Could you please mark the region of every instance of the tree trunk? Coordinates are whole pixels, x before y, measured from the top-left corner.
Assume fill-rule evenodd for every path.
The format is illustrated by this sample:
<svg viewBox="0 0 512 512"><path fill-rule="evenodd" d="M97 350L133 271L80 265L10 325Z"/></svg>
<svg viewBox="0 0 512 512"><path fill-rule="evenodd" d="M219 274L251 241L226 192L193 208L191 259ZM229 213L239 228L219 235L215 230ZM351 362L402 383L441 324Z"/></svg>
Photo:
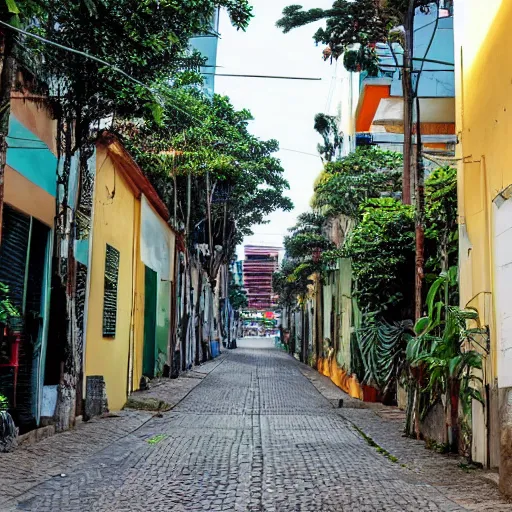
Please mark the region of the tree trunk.
<svg viewBox="0 0 512 512"><path fill-rule="evenodd" d="M72 155L73 139L72 128L75 124L69 118L66 123L65 136L65 158L61 180L64 190L61 208L62 225L60 226L62 239L55 249L60 252L61 247L65 247L65 253L58 254L59 264L57 269L63 288L66 292L66 341L60 379L55 417L56 421L56 427L58 431L66 430L75 425L76 409L76 397L77 381L80 370L77 337L78 330L76 308L76 261L74 255L74 245L76 229L75 222L75 211L69 207L69 182L72 171L78 173L76 184L79 184L76 196L73 200L73 204L76 204L80 193L81 175L80 163L77 170L72 169ZM80 147L81 135L75 135L76 145ZM80 131L80 118L78 114L76 125ZM53 312L53 314L60 314L60 312Z"/></svg>
<svg viewBox="0 0 512 512"><path fill-rule="evenodd" d="M187 366L187 341L188 337L189 315L189 308L188 269L188 255L186 255L184 259L183 272L183 301L181 325L180 331L181 337L181 370L186 372Z"/></svg>
<svg viewBox="0 0 512 512"><path fill-rule="evenodd" d="M305 300L301 307L301 311L302 323L301 327L302 335L302 362L308 364L308 350L309 326L307 320L308 316L308 312L306 310L306 304Z"/></svg>
<svg viewBox="0 0 512 512"><path fill-rule="evenodd" d="M198 279L198 285L196 293L197 300L195 306L195 322L198 324L194 326L195 330L196 343L195 360L195 365L199 365L201 362L201 348L202 336L201 313L200 309L202 293L202 273L201 268L199 268Z"/></svg>
<svg viewBox="0 0 512 512"><path fill-rule="evenodd" d="M4 180L7 151L7 136L8 136L11 100L11 93L15 79L16 69L16 64L13 56L14 40L11 31L4 31L2 48L3 52L2 67L0 77L0 245L2 238L2 220L4 197Z"/></svg>

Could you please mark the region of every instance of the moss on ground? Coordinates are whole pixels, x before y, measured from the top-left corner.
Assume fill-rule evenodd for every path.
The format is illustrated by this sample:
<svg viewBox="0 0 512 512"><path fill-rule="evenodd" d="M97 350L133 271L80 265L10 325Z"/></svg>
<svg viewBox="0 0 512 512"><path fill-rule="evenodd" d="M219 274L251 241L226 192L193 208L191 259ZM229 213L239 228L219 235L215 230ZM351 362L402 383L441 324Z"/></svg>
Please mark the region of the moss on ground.
<svg viewBox="0 0 512 512"><path fill-rule="evenodd" d="M171 405L163 401L156 398L144 397L135 397L131 396L133 397L129 397L124 407L126 409L144 410L147 411L162 412L169 411L172 407Z"/></svg>
<svg viewBox="0 0 512 512"><path fill-rule="evenodd" d="M389 453L389 452L380 446L369 436L365 432L355 425L353 425L354 428L359 434L368 444L370 446L376 449L377 453L378 453L384 456L394 463L398 463L398 458ZM402 464L403 468L406 466Z"/></svg>

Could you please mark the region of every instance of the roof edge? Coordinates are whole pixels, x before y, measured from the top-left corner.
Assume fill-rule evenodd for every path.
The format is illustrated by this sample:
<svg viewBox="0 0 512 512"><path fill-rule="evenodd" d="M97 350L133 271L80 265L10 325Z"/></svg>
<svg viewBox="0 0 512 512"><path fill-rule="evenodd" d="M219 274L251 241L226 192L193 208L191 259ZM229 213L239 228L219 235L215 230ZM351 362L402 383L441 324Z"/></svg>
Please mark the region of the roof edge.
<svg viewBox="0 0 512 512"><path fill-rule="evenodd" d="M97 141L97 145L103 146L106 150L109 156L122 170L132 189L137 193L139 199L141 194L145 195L149 202L159 215L168 223L170 215L166 206L149 180L144 174L142 170L116 135L106 130L99 134Z"/></svg>

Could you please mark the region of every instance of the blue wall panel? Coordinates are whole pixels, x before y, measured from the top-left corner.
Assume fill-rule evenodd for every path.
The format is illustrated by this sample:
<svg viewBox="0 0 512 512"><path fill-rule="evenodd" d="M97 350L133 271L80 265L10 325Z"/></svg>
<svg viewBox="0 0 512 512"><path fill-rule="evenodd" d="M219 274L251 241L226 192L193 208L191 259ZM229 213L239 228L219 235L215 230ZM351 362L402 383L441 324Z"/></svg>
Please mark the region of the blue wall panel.
<svg viewBox="0 0 512 512"><path fill-rule="evenodd" d="M56 177L57 159L53 153L48 149L47 145L28 129L19 122L15 117L11 115L9 125L9 129L7 159L7 164L33 183L55 197L56 193Z"/></svg>

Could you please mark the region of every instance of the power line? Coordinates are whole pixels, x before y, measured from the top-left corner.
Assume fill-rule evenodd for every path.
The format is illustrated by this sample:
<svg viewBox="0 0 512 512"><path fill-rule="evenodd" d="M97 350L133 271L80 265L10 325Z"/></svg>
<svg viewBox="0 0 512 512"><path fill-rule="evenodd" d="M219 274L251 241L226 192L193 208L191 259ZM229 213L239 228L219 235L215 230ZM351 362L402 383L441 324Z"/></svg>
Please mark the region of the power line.
<svg viewBox="0 0 512 512"><path fill-rule="evenodd" d="M248 236L277 236L282 237L287 236L290 234L270 233L254 233L251 235Z"/></svg>
<svg viewBox="0 0 512 512"><path fill-rule="evenodd" d="M291 149L285 148L280 147L280 150L285 151L287 151L302 154L314 157L320 159L321 159L320 155L316 154L314 154L298 150Z"/></svg>
<svg viewBox="0 0 512 512"><path fill-rule="evenodd" d="M261 75L239 74L215 73L204 72L203 75L221 76L228 77L253 78L275 79L292 80L315 81L321 81L323 78L309 77L297 77L287 76L265 75Z"/></svg>
<svg viewBox="0 0 512 512"><path fill-rule="evenodd" d="M116 66L104 60L79 50L69 47L35 34L29 32L0 20L0 24L7 28L30 37L68 52L77 54L85 58L90 59L110 68L135 83L139 85L151 93L154 97L159 99L156 91L147 85L135 78ZM263 78L277 78L303 80L321 80L321 78L282 77L277 77L258 75L253 75L254 77ZM200 123L203 121L172 103L172 107L188 116L188 117ZM281 150L303 154L317 158L321 156L293 149L280 148ZM15 147L11 146L13 148L20 149L23 147ZM38 148L23 148L24 149L40 149ZM225 76L239 76L226 74Z"/></svg>

